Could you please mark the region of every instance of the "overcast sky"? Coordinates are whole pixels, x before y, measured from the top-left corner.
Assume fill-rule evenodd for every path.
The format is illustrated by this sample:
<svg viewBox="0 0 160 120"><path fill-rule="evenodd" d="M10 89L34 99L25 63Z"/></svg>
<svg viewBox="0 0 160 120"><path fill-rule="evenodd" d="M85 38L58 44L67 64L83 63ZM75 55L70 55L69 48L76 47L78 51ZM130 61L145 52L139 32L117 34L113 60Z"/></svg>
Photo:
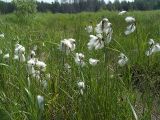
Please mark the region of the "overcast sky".
<svg viewBox="0 0 160 120"><path fill-rule="evenodd" d="M50 3L55 1L53 0L36 0L39 1L49 2ZM9 2L13 0L2 0L0 1L4 1ZM121 1L135 1L133 0L118 0ZM106 2L110 1L108 0L103 0ZM114 0L109 0L111 1L113 2Z"/></svg>

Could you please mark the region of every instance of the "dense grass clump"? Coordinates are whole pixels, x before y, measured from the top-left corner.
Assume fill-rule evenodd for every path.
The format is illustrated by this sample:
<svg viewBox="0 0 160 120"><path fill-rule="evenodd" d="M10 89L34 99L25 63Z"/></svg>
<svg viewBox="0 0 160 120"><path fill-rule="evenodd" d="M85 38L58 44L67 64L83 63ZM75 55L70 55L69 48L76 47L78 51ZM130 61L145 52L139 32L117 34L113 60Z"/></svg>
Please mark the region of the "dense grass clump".
<svg viewBox="0 0 160 120"><path fill-rule="evenodd" d="M125 120L140 119L145 120L156 119L160 119L158 115L159 110L157 106L159 101L159 92L160 86L159 77L160 79L159 63L160 57L158 52L148 57L144 54L148 49L148 39L153 38L157 44L160 37L160 23L159 19L160 13L159 11L135 12L129 12L123 16L118 16L118 13L102 11L103 12L92 13L64 14L38 13L32 21L19 22L17 18L12 14L6 15L1 15L0 22L0 32L6 36L0 38L0 48L3 52L0 56L0 119L5 120L50 120L77 119L90 120L94 119L105 120ZM95 27L105 16L112 23L113 33L112 41L104 49L98 50L88 50L87 45L89 41L89 35L84 28L90 24ZM46 65L46 70L40 72L40 77L38 80L34 77L30 76L27 71L27 63L31 50L34 50L39 61L44 61ZM74 53L66 55L63 51L60 51L58 46L63 39L67 39L73 37L76 41L76 48ZM124 34L127 24L124 20L126 16L133 16L136 20L136 26L137 28L135 32L127 36ZM14 58L15 45L17 42L25 47L25 52L26 62L15 61ZM81 67L76 64L74 59L75 53L84 53L84 58L85 66ZM120 53L124 53L128 58L128 62L125 66L121 67L118 64L118 57ZM95 58L99 60L98 64L92 67L89 63L89 58ZM83 81L85 85L78 86L78 82L80 82ZM3 56L9 52L9 59ZM65 67L68 63L70 65L69 70ZM81 89L83 89L83 94L81 93Z"/></svg>

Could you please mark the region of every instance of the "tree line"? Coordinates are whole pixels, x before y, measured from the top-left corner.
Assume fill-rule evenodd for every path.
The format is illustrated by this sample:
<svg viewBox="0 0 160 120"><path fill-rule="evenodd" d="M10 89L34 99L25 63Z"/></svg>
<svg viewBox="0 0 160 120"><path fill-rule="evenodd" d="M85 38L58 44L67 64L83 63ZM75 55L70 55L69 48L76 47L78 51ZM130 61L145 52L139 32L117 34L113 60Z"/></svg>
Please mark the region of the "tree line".
<svg viewBox="0 0 160 120"><path fill-rule="evenodd" d="M115 0L115 2L108 2L107 4L103 1L105 0L61 0L61 2L59 2L56 0L55 1L55 2L50 3L40 2L36 2L37 7L37 11L40 12L44 12L61 13L76 13L84 11L97 11L102 9L112 11L119 10L117 11L124 10L153 10L160 9L160 0L134 0L134 2L129 2L125 1L119 2L119 0ZM10 13L14 12L16 8L13 2L8 2L0 1L0 13L3 14Z"/></svg>

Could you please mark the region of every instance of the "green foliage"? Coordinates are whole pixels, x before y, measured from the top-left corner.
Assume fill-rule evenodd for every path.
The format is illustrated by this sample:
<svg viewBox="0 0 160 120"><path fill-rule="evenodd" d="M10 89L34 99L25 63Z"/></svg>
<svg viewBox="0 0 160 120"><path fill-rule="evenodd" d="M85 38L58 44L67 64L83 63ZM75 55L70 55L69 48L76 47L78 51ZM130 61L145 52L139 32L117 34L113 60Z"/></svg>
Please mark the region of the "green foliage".
<svg viewBox="0 0 160 120"><path fill-rule="evenodd" d="M29 17L37 12L37 7L36 0L13 0L13 4L15 5L16 9L16 11L15 12L18 17L23 18L24 16L25 20L28 16Z"/></svg>
<svg viewBox="0 0 160 120"><path fill-rule="evenodd" d="M12 15L1 15L0 20L1 31L5 34L5 38L0 38L0 48L3 52L0 56L0 107L5 110L0 110L0 120L1 120L2 116L9 116L14 120L49 120L53 119L58 120L134 120L136 117L135 112L138 116L139 120L150 120L151 116L157 115L160 111L158 108L153 106L154 95L158 95L160 83L159 81L160 77L159 63L160 57L159 52L150 57L145 56L145 52L148 48L147 43L149 38L159 39L160 33L160 23L159 19L160 11L137 12L128 12L127 15L119 16L117 12L102 11L95 13L88 13L84 12L79 14L53 14L49 13L45 14L36 13L36 17L33 21L34 24L18 24L11 19ZM44 61L47 65L47 71L51 76L46 89L44 89L40 82L33 77L30 81L30 87L28 84L28 75L26 71L26 66L27 62L21 63L13 60L15 45L18 40L26 49L26 59L34 45L37 45L36 58L40 57L42 52L45 57ZM108 66L104 63L104 50L90 51L87 48L87 44L89 40L89 35L85 32L85 27L91 23L94 27L103 17L107 17L112 24L114 33L113 34L113 39L107 49ZM72 38L76 39L76 52L84 52L86 65L82 70L75 63L73 55L65 55L59 51L58 46L61 40L67 38ZM136 19L137 31L129 36L124 36L124 31L127 25L124 20L126 16L134 16ZM128 66L120 67L117 64L119 52L124 52L129 59ZM36 99L37 94L44 96L45 102L44 111L40 111ZM79 90L77 86L77 82L83 79L86 86L83 95L80 95ZM100 60L98 65L93 67L88 64L88 59L92 57ZM71 72L64 71L63 61L71 65ZM6 62L3 58L3 55L9 52L10 54L10 60ZM137 49L137 40L139 45L140 50ZM160 104L155 104L156 106Z"/></svg>
<svg viewBox="0 0 160 120"><path fill-rule="evenodd" d="M0 119L3 120L11 120L10 115L9 117L9 113L8 113L2 109L0 109Z"/></svg>

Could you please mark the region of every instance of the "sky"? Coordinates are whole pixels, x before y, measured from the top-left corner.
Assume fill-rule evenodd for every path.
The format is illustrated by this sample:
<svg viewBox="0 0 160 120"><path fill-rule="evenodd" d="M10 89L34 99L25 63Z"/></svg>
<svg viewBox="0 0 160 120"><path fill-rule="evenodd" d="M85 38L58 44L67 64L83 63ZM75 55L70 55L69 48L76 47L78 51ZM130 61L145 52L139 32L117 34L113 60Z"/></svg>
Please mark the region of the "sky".
<svg viewBox="0 0 160 120"><path fill-rule="evenodd" d="M42 1L52 3L50 2L54 2L54 0L36 0L41 2ZM121 1L135 1L133 0L118 0ZM4 1L9 2L13 0L1 0ZM103 0L107 3L109 0ZM112 2L115 0L110 0Z"/></svg>

